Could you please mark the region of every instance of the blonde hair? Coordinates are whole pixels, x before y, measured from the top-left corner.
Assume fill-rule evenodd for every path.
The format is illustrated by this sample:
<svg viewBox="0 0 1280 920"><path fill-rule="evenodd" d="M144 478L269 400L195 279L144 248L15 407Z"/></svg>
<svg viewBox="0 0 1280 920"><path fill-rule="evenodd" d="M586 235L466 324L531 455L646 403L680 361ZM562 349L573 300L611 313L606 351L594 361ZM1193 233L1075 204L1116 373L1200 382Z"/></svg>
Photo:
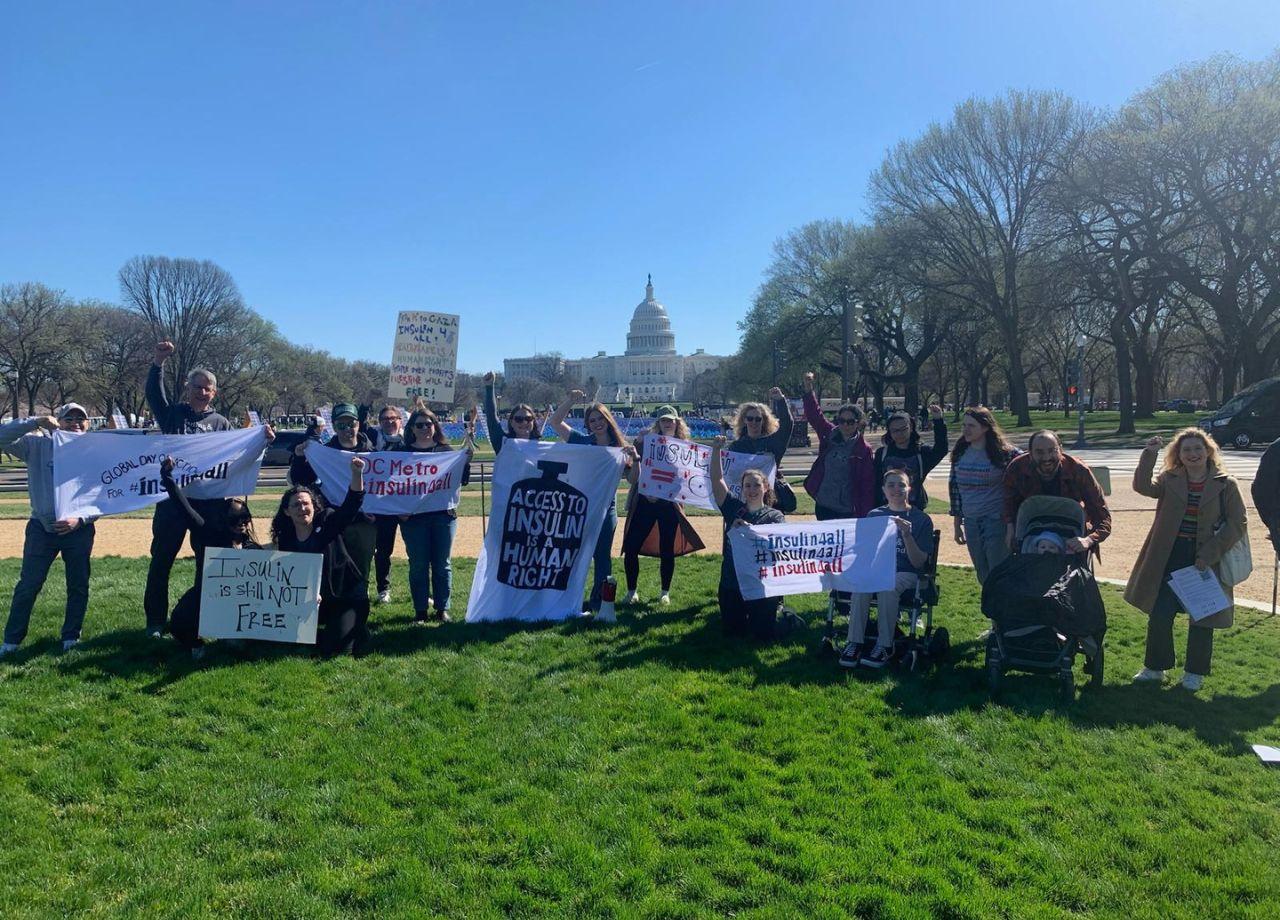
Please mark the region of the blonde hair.
<svg viewBox="0 0 1280 920"><path fill-rule="evenodd" d="M747 436L747 426L744 416L751 410L758 410L763 418L761 435L766 436L778 431L779 423L769 407L761 403L755 402L748 402L739 406L733 425L736 437L741 438Z"/></svg>
<svg viewBox="0 0 1280 920"><path fill-rule="evenodd" d="M674 416L675 428L675 437L684 440L690 440L690 431L686 422L682 417ZM661 425L662 418L656 418L650 432L657 434L662 434Z"/></svg>
<svg viewBox="0 0 1280 920"><path fill-rule="evenodd" d="M1220 449L1214 440L1197 427L1187 427L1176 432L1165 451L1163 469L1166 473L1185 468L1180 457L1180 449L1183 442L1192 437L1199 439L1205 446L1207 457L1208 465L1215 470L1224 470L1223 461Z"/></svg>

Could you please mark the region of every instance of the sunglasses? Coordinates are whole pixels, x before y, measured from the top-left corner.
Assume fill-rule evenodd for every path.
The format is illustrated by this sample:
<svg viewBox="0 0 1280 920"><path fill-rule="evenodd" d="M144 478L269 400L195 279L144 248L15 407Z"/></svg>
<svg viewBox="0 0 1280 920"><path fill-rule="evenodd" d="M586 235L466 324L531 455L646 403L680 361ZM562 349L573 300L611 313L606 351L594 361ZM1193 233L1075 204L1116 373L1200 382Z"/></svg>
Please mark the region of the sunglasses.
<svg viewBox="0 0 1280 920"><path fill-rule="evenodd" d="M534 420L532 416L522 415L517 416L512 416L512 421L515 423L532 423Z"/></svg>
<svg viewBox="0 0 1280 920"><path fill-rule="evenodd" d="M749 423L756 422L763 422L763 416L754 415L752 416L744 416L744 421Z"/></svg>
<svg viewBox="0 0 1280 920"><path fill-rule="evenodd" d="M380 419L380 422L384 424L389 423L401 421L400 420L399 416L385 416Z"/></svg>
<svg viewBox="0 0 1280 920"><path fill-rule="evenodd" d="M337 430L349 430L355 428L358 423L354 421L334 421L334 428Z"/></svg>
<svg viewBox="0 0 1280 920"><path fill-rule="evenodd" d="M434 427L435 423L430 420L420 420L422 421L415 422L413 427L416 429L426 429Z"/></svg>

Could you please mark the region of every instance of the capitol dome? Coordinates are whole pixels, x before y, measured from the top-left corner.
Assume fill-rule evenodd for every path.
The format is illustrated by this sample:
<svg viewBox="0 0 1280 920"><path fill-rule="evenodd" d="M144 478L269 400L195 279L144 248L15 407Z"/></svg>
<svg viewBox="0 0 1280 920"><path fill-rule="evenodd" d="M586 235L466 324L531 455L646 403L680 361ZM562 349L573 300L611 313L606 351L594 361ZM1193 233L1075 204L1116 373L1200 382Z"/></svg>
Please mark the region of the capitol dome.
<svg viewBox="0 0 1280 920"><path fill-rule="evenodd" d="M676 354L675 339L665 307L654 298L654 291L650 274L646 288L646 298L636 306L629 328L626 352L626 356L645 355L672 355Z"/></svg>

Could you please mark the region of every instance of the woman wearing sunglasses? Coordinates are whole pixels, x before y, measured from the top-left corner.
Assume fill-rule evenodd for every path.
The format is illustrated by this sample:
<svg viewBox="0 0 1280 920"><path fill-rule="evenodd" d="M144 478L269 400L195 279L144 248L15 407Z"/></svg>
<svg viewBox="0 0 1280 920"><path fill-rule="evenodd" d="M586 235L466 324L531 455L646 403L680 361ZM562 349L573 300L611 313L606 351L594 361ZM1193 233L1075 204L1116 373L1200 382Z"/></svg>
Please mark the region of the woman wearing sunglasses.
<svg viewBox="0 0 1280 920"><path fill-rule="evenodd" d="M732 452L750 454L772 454L779 468L791 438L793 426L790 410L783 391L775 386L768 392L773 404L773 411L763 404L756 402L745 403L740 406L732 425L735 437L726 449Z"/></svg>
<svg viewBox="0 0 1280 920"><path fill-rule="evenodd" d="M864 517L875 507L876 489L873 454L864 436L865 414L856 404L843 404L836 413L836 423L832 424L822 413L814 387L815 377L811 371L804 374L804 407L806 418L819 437L819 453L804 483L805 489L815 500L817 520Z"/></svg>
<svg viewBox="0 0 1280 920"><path fill-rule="evenodd" d="M401 516L401 532L409 561L409 581L416 623L424 624L433 619L443 622L450 622L449 610L452 587L451 553L457 525L457 509L452 509ZM398 450L419 453L446 452L454 449L449 443L437 416L428 408L420 406L411 413L402 443ZM462 447L468 454L468 463L463 468L461 483L465 486L469 481L470 458L474 456L473 433L469 426Z"/></svg>
<svg viewBox="0 0 1280 920"><path fill-rule="evenodd" d="M499 452L504 441L508 438L539 440L541 436L541 425L536 414L530 405L522 403L515 405L509 414L506 429L502 428L498 419L494 390L495 376L493 370L483 374L484 388L483 407L490 441L495 453Z"/></svg>

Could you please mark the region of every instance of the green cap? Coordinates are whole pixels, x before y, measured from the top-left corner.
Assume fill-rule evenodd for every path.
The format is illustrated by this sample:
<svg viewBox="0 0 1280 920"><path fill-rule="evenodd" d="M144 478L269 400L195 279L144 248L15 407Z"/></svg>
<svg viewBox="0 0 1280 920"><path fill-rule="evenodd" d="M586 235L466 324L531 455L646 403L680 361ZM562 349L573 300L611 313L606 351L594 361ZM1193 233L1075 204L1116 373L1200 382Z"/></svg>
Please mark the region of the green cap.
<svg viewBox="0 0 1280 920"><path fill-rule="evenodd" d="M657 419L668 418L673 418L678 419L679 415L677 411L673 406L665 405L658 408L655 416Z"/></svg>
<svg viewBox="0 0 1280 920"><path fill-rule="evenodd" d="M334 419L344 416L349 416L353 418L358 418L357 408L352 404L344 403L335 405L330 416Z"/></svg>

